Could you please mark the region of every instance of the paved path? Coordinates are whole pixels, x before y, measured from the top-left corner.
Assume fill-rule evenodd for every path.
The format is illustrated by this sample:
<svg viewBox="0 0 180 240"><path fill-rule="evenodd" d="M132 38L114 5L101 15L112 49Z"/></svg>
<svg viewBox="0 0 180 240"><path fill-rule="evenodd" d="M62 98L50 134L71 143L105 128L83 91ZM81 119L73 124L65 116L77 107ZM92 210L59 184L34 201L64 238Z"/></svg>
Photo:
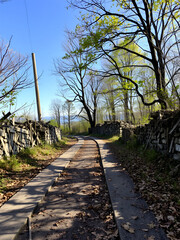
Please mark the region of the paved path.
<svg viewBox="0 0 180 240"><path fill-rule="evenodd" d="M84 144L64 172L58 179L45 198L42 205L35 211L31 220L32 238L34 240L51 240L64 239L68 240L79 239L104 239L102 240L118 239L118 231L113 217L113 213L108 192L100 162L98 149L95 142L89 139L85 139ZM19 236L18 240L23 240L28 239L27 231L23 231Z"/></svg>
<svg viewBox="0 0 180 240"><path fill-rule="evenodd" d="M44 203L38 210L32 221L32 228L33 240L40 239L41 233L45 239L117 239L117 232L114 225L109 203L107 190L101 185L104 181L102 178L96 179L100 173L95 171L99 169L97 166L97 157L93 158L95 148L92 140L82 147L83 151L80 151L73 162L62 175L45 199ZM145 239L150 240L166 240L167 238L163 231L159 228L154 216L149 210L145 201L141 198L139 194L134 191L134 186L132 181L124 170L118 166L113 156L104 141L96 139L99 146L100 153L114 213L121 240L141 240ZM36 179L36 186L33 191L33 184L30 182L31 192L28 186L24 188L29 195L25 199L31 198L26 204L23 198L18 201L15 196L9 201L0 210L0 240L11 240L30 214L37 203L38 198L32 195L36 196L38 184L42 185L38 175ZM74 149L77 150L83 143L82 139L75 147L70 150L72 160ZM19 208L17 212L12 211L8 212L9 207L13 207L15 204ZM53 171L56 172L58 168L62 171L62 167L53 166ZM74 176L74 185L63 181L71 181ZM64 168L68 161L63 157L65 163ZM43 182L47 173L42 178ZM102 202L99 205L99 198ZM78 227L79 222L82 228ZM44 188L47 192L47 186ZM69 235L71 231L73 235ZM24 240L26 238L18 238ZM40 227L40 232L37 231ZM52 179L49 181L52 183Z"/></svg>
<svg viewBox="0 0 180 240"><path fill-rule="evenodd" d="M76 144L58 158L55 161L39 174L9 200L0 208L0 240L13 240L21 228L25 223L27 219L32 213L32 212L39 202L41 201L48 190L52 185L55 180L63 170L69 163L79 149L83 145L84 140L80 138L77 144Z"/></svg>
<svg viewBox="0 0 180 240"><path fill-rule="evenodd" d="M144 239L153 240L167 240L166 235L163 230L159 227L154 215L148 208L147 204L141 197L139 193L135 192L134 184L132 180L127 173L117 162L114 156L110 151L107 144L103 140L95 139L99 146L100 153L107 183L110 195L115 217L121 240L146 240Z"/></svg>

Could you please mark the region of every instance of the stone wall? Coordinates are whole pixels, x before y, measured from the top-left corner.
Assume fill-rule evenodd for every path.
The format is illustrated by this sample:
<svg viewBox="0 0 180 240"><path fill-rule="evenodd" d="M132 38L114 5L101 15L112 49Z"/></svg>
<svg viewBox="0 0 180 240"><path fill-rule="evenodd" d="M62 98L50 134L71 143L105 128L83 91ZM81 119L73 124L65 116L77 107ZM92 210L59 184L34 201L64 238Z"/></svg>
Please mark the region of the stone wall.
<svg viewBox="0 0 180 240"><path fill-rule="evenodd" d="M116 135L123 138L122 139L125 143L130 139L132 135L136 135L138 140L141 144L145 145L145 148L149 147L161 152L164 154L167 154L177 160L180 160L180 111L159 111L152 114L150 123L143 126L136 127L127 123L123 121L119 121L113 122L107 121L102 124L97 124L95 128L91 129L91 132L94 134L110 136Z"/></svg>
<svg viewBox="0 0 180 240"><path fill-rule="evenodd" d="M9 156L13 154L17 154L21 149L28 147L32 147L41 143L41 141L44 141L50 144L55 142L59 139L61 139L61 130L48 124L43 122L27 121L24 123L13 123L13 121L7 121L9 122L5 122L1 123L0 130L0 156L4 155Z"/></svg>
<svg viewBox="0 0 180 240"><path fill-rule="evenodd" d="M91 129L91 133L94 134L110 136L116 135L120 137L121 135L122 137L122 130L123 128L127 128L131 126L133 126L124 121L117 121L113 122L109 121L106 121L102 124L97 124L96 127L95 127Z"/></svg>
<svg viewBox="0 0 180 240"><path fill-rule="evenodd" d="M141 127L137 127L134 132L136 135L138 140L141 144L145 144L145 147L149 147L154 149L165 154L167 154L171 156L176 160L180 160L180 111L159 111L157 112L152 114L150 123L145 125Z"/></svg>

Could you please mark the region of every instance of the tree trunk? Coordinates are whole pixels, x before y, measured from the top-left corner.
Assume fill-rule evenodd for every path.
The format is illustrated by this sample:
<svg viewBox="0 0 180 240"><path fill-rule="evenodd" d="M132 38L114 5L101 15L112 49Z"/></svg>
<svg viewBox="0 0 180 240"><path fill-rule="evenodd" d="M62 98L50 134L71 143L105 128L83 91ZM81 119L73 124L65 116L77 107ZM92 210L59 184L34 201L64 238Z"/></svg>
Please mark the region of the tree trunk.
<svg viewBox="0 0 180 240"><path fill-rule="evenodd" d="M129 115L128 100L128 93L129 92L125 91L124 96L124 118L126 122L129 122Z"/></svg>

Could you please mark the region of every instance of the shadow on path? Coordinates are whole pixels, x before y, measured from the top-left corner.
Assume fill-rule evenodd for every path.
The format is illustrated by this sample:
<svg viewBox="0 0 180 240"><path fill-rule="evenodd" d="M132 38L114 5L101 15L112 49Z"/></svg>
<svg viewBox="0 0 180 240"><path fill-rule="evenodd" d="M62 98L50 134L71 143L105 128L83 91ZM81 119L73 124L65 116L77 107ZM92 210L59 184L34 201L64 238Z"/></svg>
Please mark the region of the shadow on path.
<svg viewBox="0 0 180 240"><path fill-rule="evenodd" d="M68 240L77 239L119 239L116 225L114 220L108 192L102 170L100 166L98 149L94 141L86 139L84 144L68 167L62 174L51 190L45 198L44 201L34 214L31 220L32 222L32 239L34 240L49 239L47 240L64 239ZM18 240L24 240L29 238L26 230L19 235Z"/></svg>

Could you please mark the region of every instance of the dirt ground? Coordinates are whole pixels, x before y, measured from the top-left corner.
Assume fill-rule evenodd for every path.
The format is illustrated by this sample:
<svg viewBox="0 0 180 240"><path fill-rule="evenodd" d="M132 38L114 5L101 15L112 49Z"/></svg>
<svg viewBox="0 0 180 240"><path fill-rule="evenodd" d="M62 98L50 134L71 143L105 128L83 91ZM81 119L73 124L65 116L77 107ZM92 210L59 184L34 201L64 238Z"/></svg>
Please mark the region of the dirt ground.
<svg viewBox="0 0 180 240"><path fill-rule="evenodd" d="M95 142L89 139L85 139L85 143L71 162L66 170L62 174L52 188L43 201L35 211L31 219L31 234L33 240L51 240L64 239L68 240L79 239L85 240L100 239L119 239L118 232L114 218L109 196L102 168L101 167L98 149ZM28 229L26 226L18 236L17 240L24 240L29 239L29 234Z"/></svg>

